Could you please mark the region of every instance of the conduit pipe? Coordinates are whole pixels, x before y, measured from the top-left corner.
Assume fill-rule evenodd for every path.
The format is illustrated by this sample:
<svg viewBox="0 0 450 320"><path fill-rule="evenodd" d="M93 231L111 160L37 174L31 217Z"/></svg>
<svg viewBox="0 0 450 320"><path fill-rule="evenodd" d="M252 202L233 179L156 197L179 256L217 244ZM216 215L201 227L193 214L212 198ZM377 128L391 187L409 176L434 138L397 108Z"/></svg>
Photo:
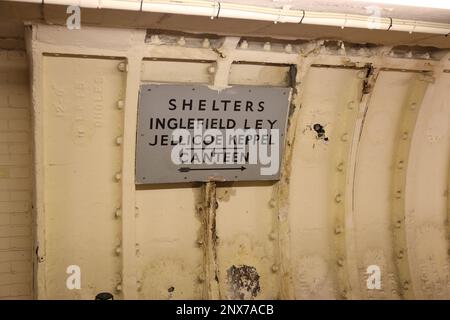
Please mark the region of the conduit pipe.
<svg viewBox="0 0 450 320"><path fill-rule="evenodd" d="M357 28L416 33L441 34L446 36L450 34L450 24L421 21L398 19L339 13L334 13L294 10L287 6L278 9L258 6L254 6L216 1L192 0L109 0L7 0L7 1L43 4L63 5L67 6L73 5L85 8L108 9L126 10L187 15L208 16L212 18L229 18L268 21L276 23L287 23L317 25Z"/></svg>

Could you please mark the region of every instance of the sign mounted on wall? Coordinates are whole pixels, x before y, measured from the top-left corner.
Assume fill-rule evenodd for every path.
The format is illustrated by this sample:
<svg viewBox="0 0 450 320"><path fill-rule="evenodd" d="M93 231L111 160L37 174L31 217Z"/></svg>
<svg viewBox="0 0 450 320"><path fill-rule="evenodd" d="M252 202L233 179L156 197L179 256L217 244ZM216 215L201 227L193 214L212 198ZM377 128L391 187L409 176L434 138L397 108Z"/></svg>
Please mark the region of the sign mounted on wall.
<svg viewBox="0 0 450 320"><path fill-rule="evenodd" d="M278 87L246 86L235 86L218 91L205 86L193 85L150 84L141 86L139 99L136 156L136 184L172 183L202 181L241 181L278 180L282 156L291 89Z"/></svg>

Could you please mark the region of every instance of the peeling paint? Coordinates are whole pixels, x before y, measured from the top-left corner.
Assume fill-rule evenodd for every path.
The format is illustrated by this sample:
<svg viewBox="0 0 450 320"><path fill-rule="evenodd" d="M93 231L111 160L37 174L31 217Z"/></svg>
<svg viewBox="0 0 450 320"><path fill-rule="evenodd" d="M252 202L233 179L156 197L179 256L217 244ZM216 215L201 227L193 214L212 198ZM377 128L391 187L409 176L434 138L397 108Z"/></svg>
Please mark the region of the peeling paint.
<svg viewBox="0 0 450 320"><path fill-rule="evenodd" d="M233 265L227 271L227 279L229 286L230 298L237 300L248 300L253 299L257 297L261 290L259 281L260 277L255 267L245 265L241 265L237 266Z"/></svg>

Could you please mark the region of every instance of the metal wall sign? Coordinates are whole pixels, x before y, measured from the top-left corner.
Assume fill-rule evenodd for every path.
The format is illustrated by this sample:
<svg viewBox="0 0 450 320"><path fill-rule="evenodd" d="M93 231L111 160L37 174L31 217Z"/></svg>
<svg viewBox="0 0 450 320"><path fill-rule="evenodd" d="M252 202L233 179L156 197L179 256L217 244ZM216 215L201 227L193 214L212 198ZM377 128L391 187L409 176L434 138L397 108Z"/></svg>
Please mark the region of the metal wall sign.
<svg viewBox="0 0 450 320"><path fill-rule="evenodd" d="M290 88L251 86L236 86L218 91L205 86L195 85L148 84L141 85L139 99L136 156L136 184L174 183L200 181L239 181L278 180L290 98Z"/></svg>

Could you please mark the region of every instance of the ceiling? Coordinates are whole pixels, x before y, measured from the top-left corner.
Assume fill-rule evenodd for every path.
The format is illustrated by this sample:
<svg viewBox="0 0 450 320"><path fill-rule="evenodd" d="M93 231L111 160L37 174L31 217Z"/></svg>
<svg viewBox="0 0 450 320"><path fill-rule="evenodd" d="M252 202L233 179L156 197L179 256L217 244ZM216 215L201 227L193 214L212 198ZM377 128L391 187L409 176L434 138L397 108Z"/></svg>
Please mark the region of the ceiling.
<svg viewBox="0 0 450 320"><path fill-rule="evenodd" d="M347 28L343 29L336 27L314 25L282 23L275 24L268 21L242 20L221 18L212 20L208 17L144 12L125 11L102 9L83 9L81 20L84 25L107 27L136 28L153 29L193 33L281 39L292 40L314 40L318 39L341 40L356 43L367 43L394 46L402 45L417 46L431 46L439 48L450 48L450 37L439 35L402 32ZM66 6L32 4L4 1L0 1L0 48L6 48L11 49L18 46L23 46L23 22L35 22L60 25L64 25L67 19ZM246 0L239 3L277 7L289 4L294 9L304 8L307 10L364 14L367 5L356 1L334 0L319 0L315 1L307 0ZM393 11L382 11L389 13L394 17L406 19L416 19L450 23L450 10L446 10L407 8L400 10L397 6ZM239 2L235 0L222 0L229 2Z"/></svg>

